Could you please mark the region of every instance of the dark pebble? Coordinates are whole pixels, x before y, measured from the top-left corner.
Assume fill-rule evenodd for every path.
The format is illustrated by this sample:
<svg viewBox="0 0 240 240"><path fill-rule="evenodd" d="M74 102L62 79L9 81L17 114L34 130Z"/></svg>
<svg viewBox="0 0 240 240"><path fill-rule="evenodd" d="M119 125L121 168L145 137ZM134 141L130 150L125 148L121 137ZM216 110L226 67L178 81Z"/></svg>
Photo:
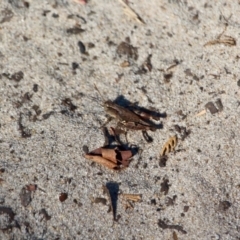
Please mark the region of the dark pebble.
<svg viewBox="0 0 240 240"><path fill-rule="evenodd" d="M84 44L80 41L79 40L78 44L80 51L82 54L86 53L86 49Z"/></svg>

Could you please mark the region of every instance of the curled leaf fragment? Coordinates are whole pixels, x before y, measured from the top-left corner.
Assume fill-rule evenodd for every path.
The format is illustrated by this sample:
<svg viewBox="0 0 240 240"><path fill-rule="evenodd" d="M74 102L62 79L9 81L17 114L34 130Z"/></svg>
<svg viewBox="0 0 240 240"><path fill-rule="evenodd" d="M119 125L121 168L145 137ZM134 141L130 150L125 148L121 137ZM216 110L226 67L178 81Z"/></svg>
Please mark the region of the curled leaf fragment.
<svg viewBox="0 0 240 240"><path fill-rule="evenodd" d="M171 137L170 137L166 143L164 145L161 151L160 155L162 156L166 155L174 150L177 144L177 137L175 136Z"/></svg>
<svg viewBox="0 0 240 240"><path fill-rule="evenodd" d="M142 194L128 194L122 193L121 196L127 200L129 200L135 202L140 202L142 199Z"/></svg>
<svg viewBox="0 0 240 240"><path fill-rule="evenodd" d="M91 160L104 166L110 169L117 170L121 169L123 167L128 167L129 163L129 159L132 157L132 153L131 150L125 150L123 151L121 150L117 147L113 149L109 148L105 148L101 147L101 148L96 149L89 153L84 155L85 158Z"/></svg>

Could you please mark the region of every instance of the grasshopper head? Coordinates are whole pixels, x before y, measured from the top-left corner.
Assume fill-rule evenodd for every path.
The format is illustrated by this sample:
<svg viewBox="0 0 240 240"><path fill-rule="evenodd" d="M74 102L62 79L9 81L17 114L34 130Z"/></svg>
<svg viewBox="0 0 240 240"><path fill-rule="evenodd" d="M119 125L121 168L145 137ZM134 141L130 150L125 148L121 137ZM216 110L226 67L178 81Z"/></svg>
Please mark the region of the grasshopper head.
<svg viewBox="0 0 240 240"><path fill-rule="evenodd" d="M109 108L110 106L111 108L113 104L111 100L108 100L104 102L104 107Z"/></svg>

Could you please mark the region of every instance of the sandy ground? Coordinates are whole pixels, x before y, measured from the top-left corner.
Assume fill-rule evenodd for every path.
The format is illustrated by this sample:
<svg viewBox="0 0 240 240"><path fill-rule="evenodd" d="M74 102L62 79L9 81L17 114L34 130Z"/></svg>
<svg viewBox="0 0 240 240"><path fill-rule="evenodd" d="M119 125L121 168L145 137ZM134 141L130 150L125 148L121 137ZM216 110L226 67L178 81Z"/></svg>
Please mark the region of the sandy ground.
<svg viewBox="0 0 240 240"><path fill-rule="evenodd" d="M129 1L129 6L140 16L144 23L126 13L120 1L103 1L91 0L85 5L73 1L53 0L34 1L2 0L0 4L0 215L0 239L157 239L189 239L233 240L240 239L240 137L240 100L240 70L239 66L240 52L238 40L240 33L240 6L238 1L169 1L165 0L139 1ZM107 118L103 106L104 99L116 100L120 104L132 104L161 113L162 118L155 124L162 124L162 128L148 133L154 140L148 144L140 131L130 131L127 135L129 146L135 146L138 150L129 167L119 172L107 169L84 158L82 148L85 144L91 150L104 146L104 135L100 128ZM166 163L159 155L164 144L170 137L177 135L178 144L173 152L168 154ZM113 199L118 220L113 222L113 214L109 211L109 199L102 186L107 186ZM142 194L141 202L129 202L118 193ZM107 127L117 126L113 120ZM96 83L102 97L94 88ZM124 136L120 139L126 143Z"/></svg>

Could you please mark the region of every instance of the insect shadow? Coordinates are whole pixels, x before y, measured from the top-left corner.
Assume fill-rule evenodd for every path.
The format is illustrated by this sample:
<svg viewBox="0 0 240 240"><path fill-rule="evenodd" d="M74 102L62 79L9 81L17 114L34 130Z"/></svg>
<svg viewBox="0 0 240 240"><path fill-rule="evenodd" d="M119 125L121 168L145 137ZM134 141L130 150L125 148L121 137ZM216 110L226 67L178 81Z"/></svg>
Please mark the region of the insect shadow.
<svg viewBox="0 0 240 240"><path fill-rule="evenodd" d="M166 118L166 113L160 113L155 110L146 109L146 108L138 106L137 103L132 103L125 98L125 97L121 95L117 97L113 102L114 103L129 110L137 115L138 115L139 119L141 119L149 126L151 126L151 130L154 131L158 129L162 129L163 127L162 123L158 124L149 119L159 120L158 121L162 118ZM151 142L153 141L152 137L148 135L147 131L147 127L145 130L143 127L142 132L143 136L146 141L150 143Z"/></svg>
<svg viewBox="0 0 240 240"><path fill-rule="evenodd" d="M118 198L119 188L119 184L116 182L107 182L106 185L107 191L108 189L110 203L111 201L110 211L112 211L113 215L114 222L115 221L117 221L120 216L117 216L117 208Z"/></svg>
<svg viewBox="0 0 240 240"><path fill-rule="evenodd" d="M133 103L126 99L123 95L119 95L113 102L114 103L118 104L118 105L128 109L134 112L142 118L148 123L155 127L156 129L160 129L164 127L163 126L162 123L158 124L156 124L148 118L151 118L155 120L159 120L162 118L166 118L168 114L164 113L159 113L158 111L151 109L152 110L139 106L137 101Z"/></svg>

